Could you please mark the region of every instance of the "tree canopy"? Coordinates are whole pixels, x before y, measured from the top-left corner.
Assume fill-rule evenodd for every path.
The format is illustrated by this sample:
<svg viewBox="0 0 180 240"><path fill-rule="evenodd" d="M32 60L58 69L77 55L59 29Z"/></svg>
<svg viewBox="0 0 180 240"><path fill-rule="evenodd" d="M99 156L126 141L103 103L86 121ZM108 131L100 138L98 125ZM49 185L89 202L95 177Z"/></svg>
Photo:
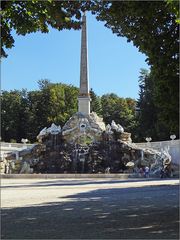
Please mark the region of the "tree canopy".
<svg viewBox="0 0 180 240"><path fill-rule="evenodd" d="M42 1L35 0L29 1L2 1L1 5L2 25L2 56L7 56L6 49L11 48L14 44L14 40L11 32L14 30L17 34L24 35L28 33L39 31L47 33L50 26L59 30L66 29L80 29L81 25L81 15L83 11L87 10L95 14L97 19L105 22L105 26L111 29L113 33L119 36L126 37L128 41L132 41L135 46L143 53L147 56L147 61L150 66L150 76L144 76L144 83L141 82L141 90L139 102L140 106L145 106L142 100L142 94L146 94L148 100L152 93L150 104L146 105L147 109L157 112L154 120L156 123L157 134L164 139L170 133L174 133L178 135L179 129L179 37L179 5L178 1L169 0L165 1L100 1L96 0L92 1L52 1L54 0ZM115 97L110 96L108 102L116 102ZM150 89L150 95L146 89L150 84L154 87ZM58 95L57 90L53 89L54 98ZM67 118L61 116L62 119L57 118L60 122ZM66 91L61 89L63 95ZM50 103L52 100L52 95L49 99ZM40 93L35 93L37 98ZM108 115L103 117L108 120ZM94 107L98 104L98 98ZM58 103L54 109L58 109ZM108 109L113 113L112 109ZM102 106L103 109L103 102L101 102Z"/></svg>
<svg viewBox="0 0 180 240"><path fill-rule="evenodd" d="M147 57L147 61L150 66L151 73L150 78L154 89L151 92L153 99L154 112L158 108L156 122L159 134L163 139L171 132L178 134L179 130L179 54L179 28L177 19L178 9L178 3L170 1L113 1L111 2L102 2L97 18L100 20L105 21L105 26L113 30L111 31L118 36L123 36L127 37L128 41L132 41L135 46L143 53L145 53ZM150 110L149 105L147 106Z"/></svg>
<svg viewBox="0 0 180 240"><path fill-rule="evenodd" d="M37 0L25 1L20 1L12 0L10 1L1 1L2 46L2 50L1 52L2 56L7 56L5 49L14 47L14 39L11 33L13 29L19 35L26 35L26 34L38 31L45 33L49 32L49 28L50 26L58 30L69 29L80 29L81 25L81 16L83 11L91 11L92 13L97 15L97 19L106 22L105 26L111 28L113 32L120 36L126 36L130 42L131 41L143 52L149 57L153 52L154 46L153 42L161 42L162 38L168 33L167 39L171 33L172 38L174 34L177 34L177 27L173 24L179 22L179 8L178 1L169 0L165 1L100 1L96 0L86 1L56 1L52 0L42 1ZM158 50L162 53L165 46L162 45L160 50L157 45L156 51ZM150 38L151 34L154 38Z"/></svg>
<svg viewBox="0 0 180 240"><path fill-rule="evenodd" d="M29 33L40 31L43 33L48 33L50 26L58 30L67 29L80 29L81 25L81 17L82 11L84 11L92 5L91 1L55 1L51 0L43 1L36 0L28 1L18 1L13 0L9 1L1 1L1 15L2 33L1 31L2 39L2 46L1 53L3 57L7 57L5 50L14 46L14 39L12 35L12 29L19 35L25 35Z"/></svg>
<svg viewBox="0 0 180 240"><path fill-rule="evenodd" d="M90 92L91 102L90 107L91 109L90 110L91 112L95 112L100 116L102 116L102 107L101 98L98 96L96 94L91 87Z"/></svg>
<svg viewBox="0 0 180 240"><path fill-rule="evenodd" d="M131 132L133 129L135 125L135 112L136 102L134 99L128 98L122 98L113 93L109 93L111 94L106 94L101 97L102 111L102 116L106 124L110 124L112 121L113 120L117 123L121 125L125 128L125 131L127 131Z"/></svg>
<svg viewBox="0 0 180 240"><path fill-rule="evenodd" d="M139 79L139 98L137 102L137 127L136 136L140 141L144 141L146 136L147 137L151 137L153 139L159 140L158 136L157 123L157 113L158 111L154 104L154 91L153 93L154 85L152 79L149 72L145 69L141 69Z"/></svg>
<svg viewBox="0 0 180 240"><path fill-rule="evenodd" d="M45 127L49 127L53 123L62 127L73 114L78 111L77 104L78 90L75 86L59 83L55 84L46 79L39 81L39 90L33 91L22 90L20 91L15 90L13 91L2 91L1 97L2 107L2 141L9 141L14 138L18 142L20 142L22 138L27 138L32 142L36 141L36 137L40 131ZM126 128L124 129L131 130L135 119L135 107L136 103L134 99L126 98L128 99L121 98L114 94L108 94L101 97L97 96L95 92L91 88L91 111L95 111L104 118L106 124L111 123L112 119Z"/></svg>
<svg viewBox="0 0 180 240"><path fill-rule="evenodd" d="M27 138L31 141L36 141L36 137L40 130L54 122L56 124L61 126L71 117L73 113L77 112L77 103L78 89L73 86L60 83L56 84L53 84L49 81L47 79L39 81L39 90L26 92L27 90L18 91L16 90L8 92L9 91L2 91L1 97L2 109L2 139L5 141L10 141L10 139L14 139L18 142L20 142L22 138Z"/></svg>

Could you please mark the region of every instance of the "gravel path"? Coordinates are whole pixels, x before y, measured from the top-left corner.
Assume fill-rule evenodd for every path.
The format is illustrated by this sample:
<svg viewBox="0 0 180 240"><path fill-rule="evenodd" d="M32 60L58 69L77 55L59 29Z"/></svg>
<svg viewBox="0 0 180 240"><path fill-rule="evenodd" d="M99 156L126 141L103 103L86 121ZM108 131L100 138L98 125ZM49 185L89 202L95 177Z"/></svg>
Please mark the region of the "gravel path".
<svg viewBox="0 0 180 240"><path fill-rule="evenodd" d="M115 179L111 180L103 179L55 179L51 180L35 179L1 179L1 185L2 189L1 194L2 220L2 239L178 239L178 234L179 226L178 222L179 218L179 190L178 186L179 180L174 179L168 180L150 180L146 181L140 180L121 180Z"/></svg>

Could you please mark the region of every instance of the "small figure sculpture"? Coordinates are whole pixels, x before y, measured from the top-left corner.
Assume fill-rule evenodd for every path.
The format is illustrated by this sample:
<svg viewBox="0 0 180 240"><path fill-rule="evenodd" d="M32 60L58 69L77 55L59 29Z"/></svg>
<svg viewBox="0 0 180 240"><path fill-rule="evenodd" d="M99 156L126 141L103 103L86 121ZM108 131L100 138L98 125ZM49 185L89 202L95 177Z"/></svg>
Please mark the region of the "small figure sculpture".
<svg viewBox="0 0 180 240"><path fill-rule="evenodd" d="M117 130L118 128L118 127L114 120L113 119L111 123L111 127L113 130Z"/></svg>
<svg viewBox="0 0 180 240"><path fill-rule="evenodd" d="M118 128L117 127L117 132L123 133L124 132L124 128L119 124L117 124Z"/></svg>
<svg viewBox="0 0 180 240"><path fill-rule="evenodd" d="M122 133L124 132L124 128L119 124L116 124L114 120L112 120L111 124L111 128L116 131Z"/></svg>
<svg viewBox="0 0 180 240"><path fill-rule="evenodd" d="M47 133L51 133L52 135L56 135L61 132L61 127L56 125L53 123L52 122L51 128L50 126L47 130Z"/></svg>
<svg viewBox="0 0 180 240"><path fill-rule="evenodd" d="M109 123L106 127L106 131L104 131L108 134L112 134L114 132L111 131L111 127Z"/></svg>

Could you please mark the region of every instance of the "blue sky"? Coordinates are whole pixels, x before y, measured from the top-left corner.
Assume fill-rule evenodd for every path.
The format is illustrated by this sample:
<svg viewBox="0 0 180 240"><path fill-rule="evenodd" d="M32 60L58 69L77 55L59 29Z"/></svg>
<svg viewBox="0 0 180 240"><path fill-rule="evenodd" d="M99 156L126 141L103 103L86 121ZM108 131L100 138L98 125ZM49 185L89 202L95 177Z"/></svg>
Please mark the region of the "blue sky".
<svg viewBox="0 0 180 240"><path fill-rule="evenodd" d="M26 88L28 91L38 89L37 81L41 79L48 79L54 83L60 82L73 85L79 87L80 65L80 47L81 31L68 30L58 31L51 28L49 34L35 33L29 34L25 36L18 36L14 34L13 35L15 39L15 47L9 50L8 51L8 58L2 60L1 73L1 90L10 90ZM126 38L118 37L112 33L110 29L105 28L103 22L98 22L93 15L87 14L88 41L89 73L90 86L99 96L104 94L113 92L122 97L127 97L138 98L138 81L139 73L141 68L149 68L145 61L146 56L138 51L138 49L131 43L127 43Z"/></svg>

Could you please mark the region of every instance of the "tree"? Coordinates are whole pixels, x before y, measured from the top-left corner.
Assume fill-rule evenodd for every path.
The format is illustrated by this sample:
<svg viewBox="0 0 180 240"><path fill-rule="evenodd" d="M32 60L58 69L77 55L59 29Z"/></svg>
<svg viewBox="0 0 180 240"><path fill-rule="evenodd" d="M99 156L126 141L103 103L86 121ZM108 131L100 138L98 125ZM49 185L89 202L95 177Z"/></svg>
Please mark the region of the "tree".
<svg viewBox="0 0 180 240"><path fill-rule="evenodd" d="M178 56L179 48L179 27L177 23L177 13L172 10L172 6L178 9L177 5L171 2L169 5L166 1L114 1L110 2L102 1L96 17L100 20L105 21L105 26L111 29L114 34L127 37L128 41L132 41L135 46L143 53L147 55L147 61L151 67L151 79L153 79L153 84L154 88L153 95L155 108L158 108L157 118L158 118L157 126L158 130L158 138L162 137L168 139L170 132L179 135L179 60Z"/></svg>
<svg viewBox="0 0 180 240"><path fill-rule="evenodd" d="M172 12L175 14L176 18L176 21L179 25L180 23L180 18L179 5L179 1L175 0L166 0L167 4L169 7L169 8L171 11Z"/></svg>
<svg viewBox="0 0 180 240"><path fill-rule="evenodd" d="M137 127L137 136L136 136L138 141L143 141L146 136L151 136L154 141L163 140L169 140L169 136L173 133L174 133L178 136L178 132L176 129L178 125L178 122L175 126L174 124L175 122L173 114L175 115L176 113L172 112L170 116L169 114L170 114L167 103L167 109L166 107L167 113L165 111L163 114L163 118L161 118L162 114L162 106L157 104L157 98L156 100L157 95L156 82L152 73L144 69L141 69L139 80L139 85L140 89L139 94L139 98L137 102L137 106L139 110L138 112L137 119L138 126ZM163 90L165 86L163 86L162 88L162 92ZM174 107L172 105L172 111L173 111ZM165 115L168 118L164 119ZM172 122L172 124L169 123Z"/></svg>
<svg viewBox="0 0 180 240"><path fill-rule="evenodd" d="M147 55L147 60L150 64L154 64L159 61L158 57L162 58L161 57L168 54L168 58L172 60L177 57L178 49L178 34L179 30L178 25L176 22L176 17L169 6L165 1L120 1L104 2L104 0L101 4L97 13L97 19L100 20L105 21L105 26L112 29L112 32L119 36L123 36L127 37L128 42L132 41L139 50ZM170 43L172 44L172 48L168 48Z"/></svg>
<svg viewBox="0 0 180 240"><path fill-rule="evenodd" d="M52 84L49 86L50 96L50 103L49 101L51 111L48 115L48 122L51 123L53 122L62 126L63 126L68 119L76 112L77 112L77 103L78 89L74 87L71 85L62 84L57 83L59 84Z"/></svg>
<svg viewBox="0 0 180 240"><path fill-rule="evenodd" d="M36 137L42 128L48 126L48 122L47 120L49 109L49 94L47 93L42 93L42 91L38 90L36 91L32 91L28 92L29 108L30 113L29 124L29 128L27 129L28 139L29 139L34 142L35 140L36 142Z"/></svg>
<svg viewBox="0 0 180 240"><path fill-rule="evenodd" d="M102 110L102 114L104 121L106 124L110 124L112 121L113 120L117 123L123 126L125 130L130 132L133 131L135 124L135 107L136 103L135 100L128 98L126 99L118 97L116 94L110 93L112 94L107 94L102 96L101 98ZM133 107L134 105L134 109Z"/></svg>
<svg viewBox="0 0 180 240"><path fill-rule="evenodd" d="M65 98L66 113L67 113L65 121L67 121L73 114L77 112L78 108L78 104L77 97L78 99L79 90L78 88L73 86L74 85L68 85L64 84Z"/></svg>
<svg viewBox="0 0 180 240"><path fill-rule="evenodd" d="M91 106L91 112L96 112L97 114L97 115L101 116L102 114L101 98L95 94L95 93L91 87L90 91L91 103L90 108Z"/></svg>
<svg viewBox="0 0 180 240"><path fill-rule="evenodd" d="M9 91L2 91L1 98L1 113L2 111L1 120L1 125L2 129L1 132L2 136L2 140L7 141L11 141L11 139L15 139L18 142L20 142L22 138L26 138L27 136L27 130L29 115L27 98L26 97L26 90L18 91L16 90L8 92Z"/></svg>
<svg viewBox="0 0 180 240"><path fill-rule="evenodd" d="M10 48L14 45L14 40L11 34L13 28L17 34L25 35L25 34L38 31L44 32L48 32L48 27L51 26L59 30L72 28L79 29L81 25L81 12L84 10L91 10L93 14L96 14L98 20L105 21L105 26L111 29L113 33L119 36L127 37L127 41L132 41L135 46L143 53L147 55L147 61L151 67L151 77L154 86L153 97L154 105L158 110L157 116L158 120L157 124L158 132L158 137L169 138L168 133L174 133L179 137L179 60L178 56L179 50L179 25L178 27L179 7L178 2L170 0L164 1L54 1L50 0L46 1L40 1L35 0L31 1L2 1L2 55L5 56L5 48Z"/></svg>
<svg viewBox="0 0 180 240"><path fill-rule="evenodd" d="M91 1L55 1L51 0L43 1L36 0L28 1L17 1L14 0L10 1L1 1L1 15L2 33L1 31L2 39L2 48L1 53L3 57L7 57L5 50L14 46L14 39L10 31L14 30L19 35L25 35L29 33L40 31L43 33L48 33L50 26L58 30L67 29L80 29L81 25L81 12L88 8L92 5Z"/></svg>
<svg viewBox="0 0 180 240"><path fill-rule="evenodd" d="M94 14L98 14L96 18L107 22L105 26L112 28L113 32L119 34L117 35L125 36L144 52L148 47L152 55L154 49L146 45L146 35L150 36L158 30L158 32L164 31L167 26L167 20L168 18L174 22L179 22L179 7L178 2L172 0L162 1L98 1L94 0L90 1L56 1L52 0L42 1L37 0L27 1L18 1L13 0L9 1L1 1L2 45L2 56L7 56L4 48L10 48L14 46L14 40L11 31L14 30L19 35L25 35L33 32L40 31L44 33L48 32L50 26L58 30L67 29L80 29L81 25L81 21L80 21L82 12L86 10L90 11ZM142 33L142 38L138 35L140 30ZM157 42L157 38L152 40ZM150 30L154 28L155 32ZM161 23L165 23L164 27Z"/></svg>
<svg viewBox="0 0 180 240"><path fill-rule="evenodd" d="M60 83L56 84L51 83L48 79L44 79L39 81L39 90L27 92L26 90L18 91L17 90L8 92L9 91L3 91L1 95L2 115L2 141L9 141L14 138L18 142L20 142L22 138L26 138L32 142L37 141L36 137L40 131L45 127L49 127L53 123L63 126L67 120L71 117L73 113L77 112L77 103L78 89L72 85L68 85Z"/></svg>
<svg viewBox="0 0 180 240"><path fill-rule="evenodd" d="M125 98L127 105L128 110L129 108L129 118L128 122L127 131L131 133L132 135L132 139L134 140L136 139L137 131L137 124L136 113L136 109L137 101L135 99L129 98Z"/></svg>
<svg viewBox="0 0 180 240"><path fill-rule="evenodd" d="M154 102L154 84L150 74L147 69L141 69L140 73L139 82L139 89L140 87L139 94L139 98L137 102L138 113L137 116L137 128L136 137L138 141L144 141L146 136L147 137L152 137L153 140L157 140L158 133L157 132L157 115L158 109L155 107Z"/></svg>
<svg viewBox="0 0 180 240"><path fill-rule="evenodd" d="M31 121L32 123L29 129L30 134L29 138L33 139L35 141L39 131L45 127L49 127L53 123L63 126L67 120L71 117L73 113L77 112L77 103L78 89L70 85L59 83L55 84L46 79L42 79L44 80L38 81L40 90L38 91L33 91L29 92L29 101L31 104L30 111L32 115Z"/></svg>
<svg viewBox="0 0 180 240"><path fill-rule="evenodd" d="M119 109L117 113L116 109L118 98L119 97L115 94L111 93L112 94L108 94L102 95L101 99L102 109L102 113L103 119L106 124L110 124L112 120L119 121L119 116L120 115L115 115L119 113Z"/></svg>
<svg viewBox="0 0 180 240"><path fill-rule="evenodd" d="M30 110L30 106L28 97L28 93L26 89L22 89L21 92L21 98L19 112L19 119L18 126L19 126L17 130L18 132L18 136L17 141L19 142L23 138L30 140L29 137L27 129L29 129L30 123L31 125L30 120L31 114Z"/></svg>

